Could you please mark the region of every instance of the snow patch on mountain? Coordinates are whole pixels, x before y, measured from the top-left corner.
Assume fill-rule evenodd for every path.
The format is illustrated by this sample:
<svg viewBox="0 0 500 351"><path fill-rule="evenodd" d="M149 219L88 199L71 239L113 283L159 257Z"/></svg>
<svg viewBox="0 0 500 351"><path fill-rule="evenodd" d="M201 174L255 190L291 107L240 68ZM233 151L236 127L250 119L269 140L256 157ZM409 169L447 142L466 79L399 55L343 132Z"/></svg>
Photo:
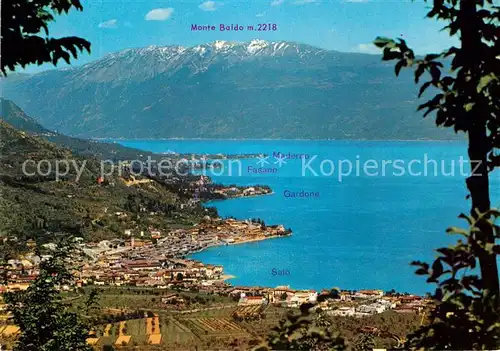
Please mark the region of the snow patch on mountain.
<svg viewBox="0 0 500 351"><path fill-rule="evenodd" d="M257 40L253 40L248 44L247 49L247 50L250 54L254 54L263 49L269 46L269 44L267 41L256 39Z"/></svg>
<svg viewBox="0 0 500 351"><path fill-rule="evenodd" d="M329 51L303 44L281 41L268 41L260 39L255 39L248 42L240 42L220 40L204 44L187 47L177 45L163 46L152 45L147 47L127 49L106 55L101 59L87 64L77 70L71 71L72 77L87 81L114 82L121 80L132 79L136 81L143 81L162 73L170 75L187 68L192 75L207 71L213 65L219 63L232 63L260 58L289 56L294 59L299 59L305 63L312 57L329 53Z"/></svg>

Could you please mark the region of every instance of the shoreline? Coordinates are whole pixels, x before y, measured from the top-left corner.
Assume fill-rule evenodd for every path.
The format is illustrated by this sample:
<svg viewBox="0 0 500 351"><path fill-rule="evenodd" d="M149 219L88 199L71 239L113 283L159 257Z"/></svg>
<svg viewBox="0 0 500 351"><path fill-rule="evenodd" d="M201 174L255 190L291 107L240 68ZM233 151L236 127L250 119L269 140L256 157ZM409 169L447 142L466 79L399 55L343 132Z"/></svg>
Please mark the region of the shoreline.
<svg viewBox="0 0 500 351"><path fill-rule="evenodd" d="M281 235L276 235L265 237L245 240L232 243L228 243L225 245L221 245L224 246L232 246L237 245L250 243L263 241L273 239L287 237L291 236L293 234L289 233L291 234Z"/></svg>
<svg viewBox="0 0 500 351"><path fill-rule="evenodd" d="M229 280L237 278L236 276L228 274L225 274L221 276L220 280L226 281Z"/></svg>
<svg viewBox="0 0 500 351"><path fill-rule="evenodd" d="M257 139L249 138L184 138L180 137L164 138L155 138L151 139L143 138L128 138L120 137L116 138L110 137L111 138L101 137L88 137L88 140L102 141L106 142L119 141L308 141L339 141L354 142L358 141L375 142L457 142L461 143L466 141L466 139L418 139L351 139L347 138L337 139L331 139L315 138L311 139L305 138L261 138Z"/></svg>
<svg viewBox="0 0 500 351"><path fill-rule="evenodd" d="M183 257L187 258L192 255L198 253L205 251L211 248L219 247L232 246L252 243L285 237L289 237L292 235L293 231L289 233L284 235L277 235L265 236L251 239L243 240L237 242L221 244L211 245L204 248L200 250L183 255ZM266 196L276 194L273 190L271 193L263 194L259 194L248 196L231 197L231 198L211 200L203 203L203 207L204 206L213 202L231 200L245 198L252 198ZM232 286L234 285L227 281L238 277L231 274L225 273L221 278L221 280ZM211 263L204 261L199 260L205 264L211 264Z"/></svg>
<svg viewBox="0 0 500 351"><path fill-rule="evenodd" d="M258 238L240 241L233 243L228 243L220 245L213 245L192 253L190 253L184 256L185 258L189 258L190 255L208 250L209 249L218 247L233 246L258 242L267 240L280 238L285 237L289 237L293 234L291 233L284 235L275 235L267 237ZM223 281L228 284L234 286L230 281L230 280L238 278L238 277L232 274L225 272L220 278L219 280ZM205 264L212 264L207 262L202 262ZM251 287L256 287L252 285Z"/></svg>
<svg viewBox="0 0 500 351"><path fill-rule="evenodd" d="M209 249L214 248L229 246L233 246L257 242L268 240L281 238L288 237L292 236L293 231L292 233L281 235L274 235L270 236L244 240L236 242L231 243L227 243L215 244L209 245L201 249L182 255L181 257L186 258L187 258L191 255L205 251ZM212 263L208 263L206 264L210 264Z"/></svg>
<svg viewBox="0 0 500 351"><path fill-rule="evenodd" d="M223 201L240 199L249 198L262 197L272 195L276 193L273 190L271 193L263 194L258 194L246 196L238 196L225 198L221 199L217 199L209 200L205 202L203 202L204 205L207 204L214 202L219 202Z"/></svg>
<svg viewBox="0 0 500 351"><path fill-rule="evenodd" d="M277 235L265 236L251 239L243 240L237 242L220 244L211 245L199 250L183 255L183 257L187 258L192 255L198 253L205 251L212 248L239 245L253 243L267 240L280 238L285 237L289 237L292 235L293 231L289 233L284 235ZM276 194L272 190L271 193L263 194L259 194L248 196L231 197L231 198L211 200L203 203L203 206L214 202L218 202L237 199L246 198L252 198L266 196ZM225 281L237 278L236 276L225 273L221 278L221 280ZM208 262L202 262L205 264L211 264Z"/></svg>

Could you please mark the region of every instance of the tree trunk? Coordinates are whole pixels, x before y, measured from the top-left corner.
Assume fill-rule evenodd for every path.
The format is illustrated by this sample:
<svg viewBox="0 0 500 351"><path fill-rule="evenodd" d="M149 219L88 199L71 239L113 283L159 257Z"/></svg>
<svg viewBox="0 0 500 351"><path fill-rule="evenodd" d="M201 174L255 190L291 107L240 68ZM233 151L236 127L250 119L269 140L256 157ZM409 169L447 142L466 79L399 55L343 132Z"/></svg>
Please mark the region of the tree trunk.
<svg viewBox="0 0 500 351"><path fill-rule="evenodd" d="M474 102L474 107L467 113L469 144L468 153L471 164L471 174L467 181L467 186L470 192L472 202L471 215L477 219L477 211L483 213L490 210L489 177L487 166L487 154L492 150L487 135L486 123L488 114L485 101L481 101L476 89L481 76L481 60L476 58L476 54L481 51L481 39L478 22L476 0L460 0L460 9L457 20L460 26L462 46L461 55L464 61L463 71L470 79L466 80L465 95L471 100L463 101L464 104ZM478 256L483 286L498 297L500 292L498 271L496 255L480 249ZM495 243L493 228L485 222L477 224L481 230L481 235L478 239L486 243Z"/></svg>
<svg viewBox="0 0 500 351"><path fill-rule="evenodd" d="M477 219L477 211L484 213L490 209L489 182L487 166L487 152L485 145L487 141L486 134L486 129L484 125L482 130L469 130L469 147L468 152L471 164L471 175L467 180L467 186L470 192L472 203L471 215ZM479 261L481 273L481 277L485 288L499 297L499 280L497 262L495 254L484 251L479 256ZM481 230L481 240L488 243L495 243L495 239L492 227L487 223L478 223Z"/></svg>

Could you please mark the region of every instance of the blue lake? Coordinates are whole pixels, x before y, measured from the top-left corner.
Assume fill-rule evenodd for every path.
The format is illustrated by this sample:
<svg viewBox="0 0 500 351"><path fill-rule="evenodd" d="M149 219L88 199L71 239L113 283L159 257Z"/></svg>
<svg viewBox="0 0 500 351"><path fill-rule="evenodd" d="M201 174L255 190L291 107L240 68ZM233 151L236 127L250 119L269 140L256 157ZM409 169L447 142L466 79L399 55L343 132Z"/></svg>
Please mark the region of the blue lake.
<svg viewBox="0 0 500 351"><path fill-rule="evenodd" d="M412 260L432 260L435 248L454 242L457 238L444 234L448 226L465 226L465 222L456 218L462 212L468 212L469 204L464 178L470 167L460 156L466 157L466 144L460 142L354 141L239 140L116 140L123 145L156 152L227 154L257 153L269 155L263 168L275 168L274 173L257 174L250 171L260 167L255 159L241 161L241 165L225 161L225 168L209 174L216 182L241 185L268 184L274 191L273 195L213 202L208 205L217 207L221 216L233 216L240 219L261 218L268 224L282 224L293 229L293 236L240 245L213 248L191 256L204 262L223 265L227 273L235 276L231 284L268 286L289 285L293 288L309 288L318 289L336 287L347 289L375 288L396 290L422 294L432 288L423 278L414 275L414 268L409 265ZM498 172L491 177L492 205L500 206L500 179ZM308 155L302 159L288 159L280 166L274 156L276 152ZM289 197L290 193L301 191L312 193L308 198ZM272 274L282 270L286 275Z"/></svg>

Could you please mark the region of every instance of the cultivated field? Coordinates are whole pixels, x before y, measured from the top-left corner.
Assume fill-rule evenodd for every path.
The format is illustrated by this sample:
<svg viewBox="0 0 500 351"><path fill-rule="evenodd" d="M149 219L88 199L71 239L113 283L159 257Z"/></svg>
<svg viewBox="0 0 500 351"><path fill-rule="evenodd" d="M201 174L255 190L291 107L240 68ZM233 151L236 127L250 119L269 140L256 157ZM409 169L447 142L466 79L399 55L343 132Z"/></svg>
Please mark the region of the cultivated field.
<svg viewBox="0 0 500 351"><path fill-rule="evenodd" d="M231 318L225 317L216 317L212 318L189 318L181 319L180 322L192 331L200 339L209 337L210 338L224 339L231 338L250 338L251 336L245 328L234 322Z"/></svg>

